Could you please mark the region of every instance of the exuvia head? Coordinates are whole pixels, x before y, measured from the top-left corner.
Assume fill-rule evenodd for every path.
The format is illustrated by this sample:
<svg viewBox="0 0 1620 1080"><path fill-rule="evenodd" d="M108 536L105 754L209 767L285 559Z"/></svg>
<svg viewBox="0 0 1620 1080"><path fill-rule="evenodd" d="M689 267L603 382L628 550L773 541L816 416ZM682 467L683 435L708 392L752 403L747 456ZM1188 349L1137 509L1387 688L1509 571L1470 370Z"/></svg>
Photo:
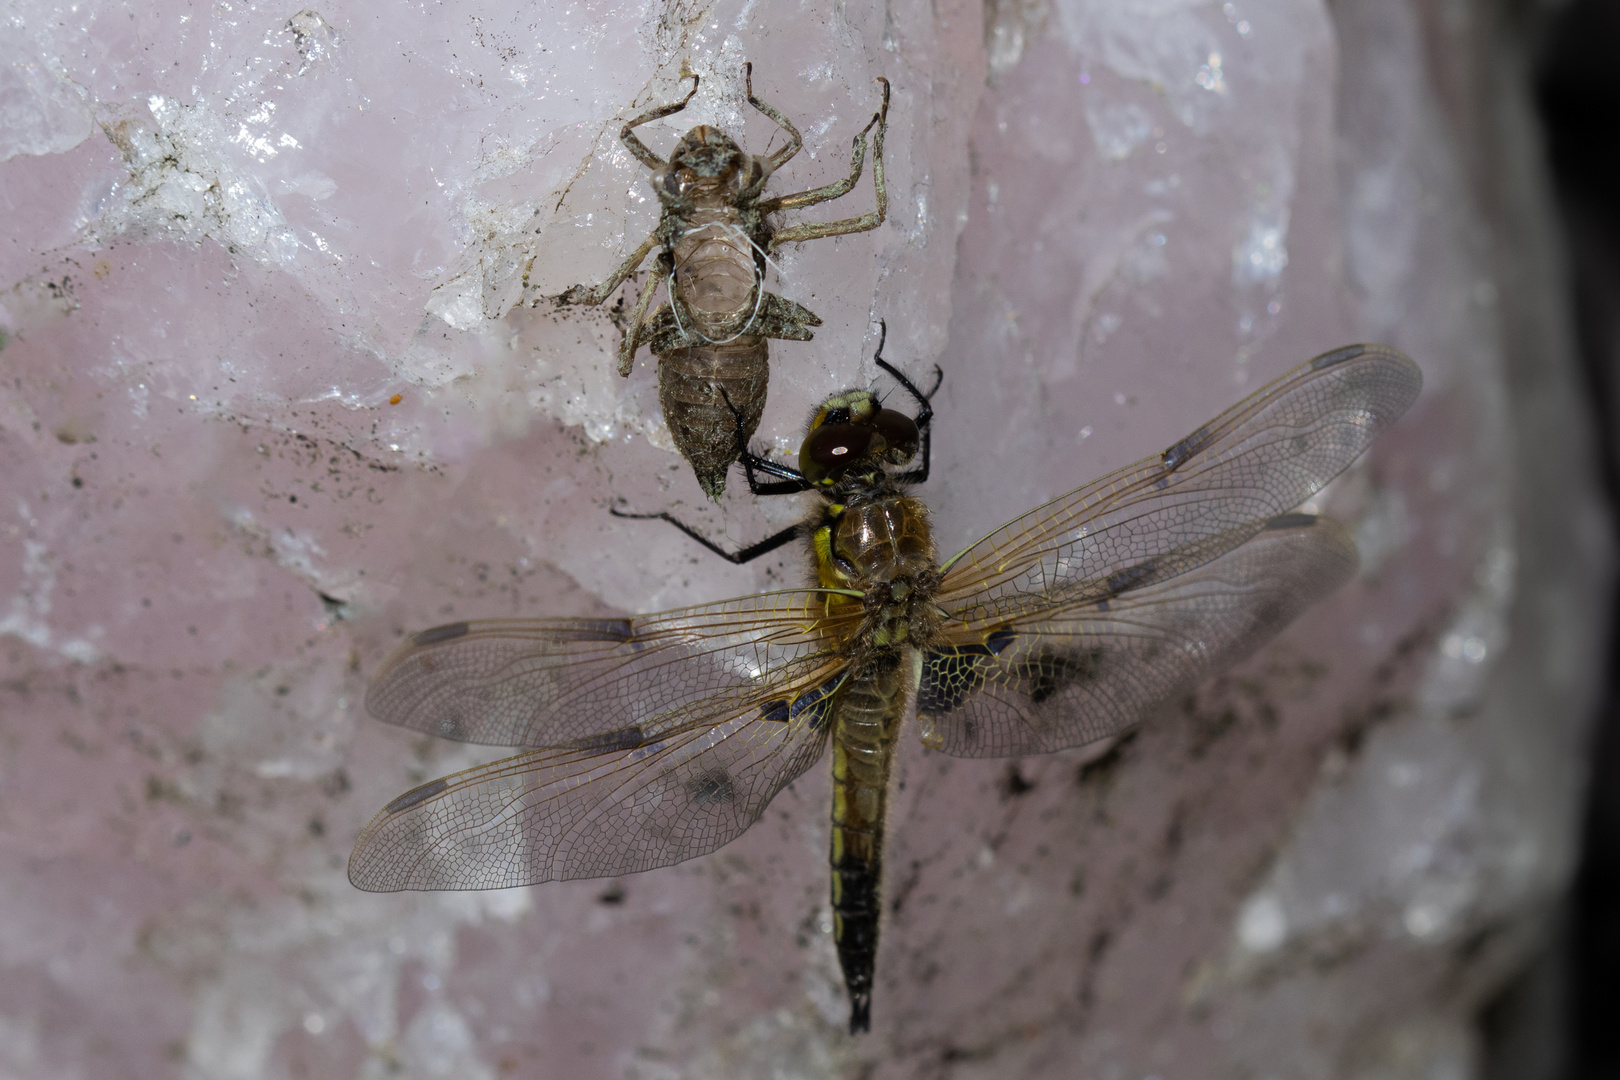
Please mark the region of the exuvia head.
<svg viewBox="0 0 1620 1080"><path fill-rule="evenodd" d="M884 465L905 466L912 461L919 449L920 435L917 424L909 415L884 407L871 391L855 390L833 396L821 405L812 419L799 455L798 468L806 480L816 485L828 485L853 472L874 471Z"/></svg>
<svg viewBox="0 0 1620 1080"><path fill-rule="evenodd" d="M763 168L757 159L743 152L736 142L718 128L708 125L698 125L684 135L671 154L667 166L653 175L653 185L663 202L681 202L696 195L721 196L727 201L734 201L740 193L763 184Z"/></svg>

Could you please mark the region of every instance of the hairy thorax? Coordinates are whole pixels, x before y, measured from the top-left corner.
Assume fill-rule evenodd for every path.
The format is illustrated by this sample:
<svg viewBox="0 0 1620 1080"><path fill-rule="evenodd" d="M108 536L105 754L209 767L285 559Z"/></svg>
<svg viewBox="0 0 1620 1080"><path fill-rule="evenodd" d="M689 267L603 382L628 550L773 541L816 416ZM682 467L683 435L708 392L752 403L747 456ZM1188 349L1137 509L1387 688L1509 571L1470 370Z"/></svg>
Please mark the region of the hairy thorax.
<svg viewBox="0 0 1620 1080"><path fill-rule="evenodd" d="M879 498L829 504L814 535L819 583L826 587L859 591L865 612L862 632L855 636L869 648L883 651L926 642L940 620L931 599L940 578L927 508L919 501L899 494L887 494Z"/></svg>
<svg viewBox="0 0 1620 1080"><path fill-rule="evenodd" d="M833 542L834 553L855 570L856 588L869 588L878 584L914 577L921 572L935 568L936 560L928 512L920 501L906 496L889 497L845 506L837 516Z"/></svg>

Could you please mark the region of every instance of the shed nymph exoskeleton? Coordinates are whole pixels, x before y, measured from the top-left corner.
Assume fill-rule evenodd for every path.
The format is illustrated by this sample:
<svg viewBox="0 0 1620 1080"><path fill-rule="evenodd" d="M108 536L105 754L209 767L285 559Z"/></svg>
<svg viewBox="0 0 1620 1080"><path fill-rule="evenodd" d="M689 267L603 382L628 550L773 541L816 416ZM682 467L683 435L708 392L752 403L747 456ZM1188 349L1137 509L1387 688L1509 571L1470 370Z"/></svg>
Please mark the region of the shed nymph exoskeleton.
<svg viewBox="0 0 1620 1080"><path fill-rule="evenodd" d="M883 147L890 87L882 77L882 106L854 139L850 171L843 179L811 190L767 198L763 192L768 179L801 149L802 136L784 114L753 95L749 64L744 79L748 102L788 134L788 142L767 156L749 155L720 129L702 124L687 131L665 162L638 139L633 129L684 109L697 89L698 76L685 98L639 115L622 126L620 138L633 155L654 172L650 180L662 207L658 226L598 287L573 286L556 299L561 304L601 305L657 250L654 266L632 310L618 356L618 373L628 377L637 348L645 343L658 359L660 401L671 435L709 497L718 500L735 455L734 416L740 411L750 438L758 426L767 395L769 338L808 341L821 319L800 304L764 290L763 280L770 254L782 245L876 229L885 220L887 207ZM864 168L868 132L873 130L875 210L855 217L777 228L769 218L780 211L805 208L843 196L854 187ZM668 299L648 313L661 285Z"/></svg>

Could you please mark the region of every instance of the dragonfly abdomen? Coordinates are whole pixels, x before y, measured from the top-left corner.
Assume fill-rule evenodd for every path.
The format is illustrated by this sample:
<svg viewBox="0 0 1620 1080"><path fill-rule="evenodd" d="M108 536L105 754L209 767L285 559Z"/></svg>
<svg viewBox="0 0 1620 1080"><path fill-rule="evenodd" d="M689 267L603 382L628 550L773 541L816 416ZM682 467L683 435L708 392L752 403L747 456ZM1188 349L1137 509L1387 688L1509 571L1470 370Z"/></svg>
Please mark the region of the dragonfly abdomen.
<svg viewBox="0 0 1620 1080"><path fill-rule="evenodd" d="M851 1002L850 1032L869 1031L871 990L879 930L881 861L888 787L896 741L906 701L905 667L897 650L878 656L849 680L837 704L832 728L833 802L831 838L832 902L834 939Z"/></svg>

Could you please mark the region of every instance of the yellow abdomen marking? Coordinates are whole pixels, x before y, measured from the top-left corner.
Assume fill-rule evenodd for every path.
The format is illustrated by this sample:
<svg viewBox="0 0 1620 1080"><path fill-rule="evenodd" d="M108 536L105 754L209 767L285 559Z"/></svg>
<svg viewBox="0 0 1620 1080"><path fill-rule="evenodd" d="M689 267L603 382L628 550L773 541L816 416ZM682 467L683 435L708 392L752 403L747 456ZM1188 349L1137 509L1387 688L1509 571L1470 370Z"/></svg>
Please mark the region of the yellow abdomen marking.
<svg viewBox="0 0 1620 1080"><path fill-rule="evenodd" d="M819 584L824 588L840 588L847 587L848 582L838 570L834 561L832 547L832 531L830 525L823 525L815 530L812 540L814 556Z"/></svg>

